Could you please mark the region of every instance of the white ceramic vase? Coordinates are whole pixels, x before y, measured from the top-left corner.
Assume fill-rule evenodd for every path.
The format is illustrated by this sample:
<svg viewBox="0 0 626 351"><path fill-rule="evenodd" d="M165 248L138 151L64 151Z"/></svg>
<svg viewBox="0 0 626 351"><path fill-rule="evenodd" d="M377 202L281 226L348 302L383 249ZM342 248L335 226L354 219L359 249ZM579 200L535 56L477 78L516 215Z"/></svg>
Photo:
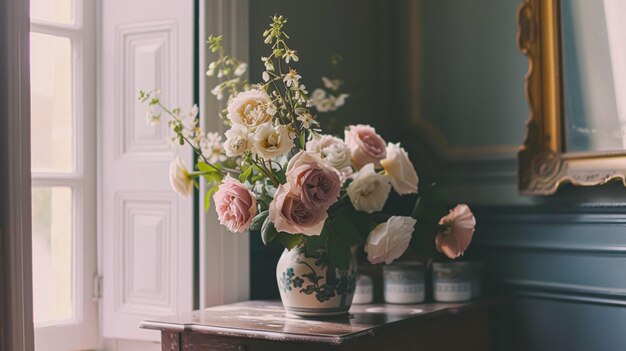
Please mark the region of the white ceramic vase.
<svg viewBox="0 0 626 351"><path fill-rule="evenodd" d="M356 260L352 259L347 269L337 269L331 265L326 250L318 250L311 254L307 254L305 246L300 246L290 250L284 250L277 264L277 281L282 301L286 311L290 314L302 317L318 317L337 316L347 314L351 306L356 284Z"/></svg>

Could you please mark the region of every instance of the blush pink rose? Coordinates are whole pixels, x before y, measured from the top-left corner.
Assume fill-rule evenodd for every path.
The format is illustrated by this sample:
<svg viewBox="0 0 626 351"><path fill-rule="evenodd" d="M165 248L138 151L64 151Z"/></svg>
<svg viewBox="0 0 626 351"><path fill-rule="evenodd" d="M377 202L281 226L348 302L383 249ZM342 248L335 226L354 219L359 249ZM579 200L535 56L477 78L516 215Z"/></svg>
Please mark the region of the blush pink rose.
<svg viewBox="0 0 626 351"><path fill-rule="evenodd" d="M454 259L462 256L469 245L472 239L476 223L476 219L468 206L464 204L459 204L438 222L439 224L447 226L447 229L443 232L436 235L436 247L439 252L443 252L449 258Z"/></svg>
<svg viewBox="0 0 626 351"><path fill-rule="evenodd" d="M279 186L269 207L269 219L274 225L277 231L293 234L303 234L309 236L316 236L321 234L327 214L325 209L311 209L304 205L299 196L291 191L291 185L288 183Z"/></svg>
<svg viewBox="0 0 626 351"><path fill-rule="evenodd" d="M308 209L328 209L332 204L336 202L340 191L340 178L337 171L325 165L321 159L315 154L311 152L301 151L289 161L286 174L292 190L295 194L299 195L302 202Z"/></svg>
<svg viewBox="0 0 626 351"><path fill-rule="evenodd" d="M253 218L257 213L257 209L255 196L242 184L228 175L223 180L213 198L220 223L228 228L230 231L239 233L246 232L249 228Z"/></svg>
<svg viewBox="0 0 626 351"><path fill-rule="evenodd" d="M375 167L380 167L380 161L386 157L386 142L376 133L375 129L368 125L357 125L355 126L350 126L345 132L345 142L351 151L353 164L358 168L360 168L369 163L374 163Z"/></svg>

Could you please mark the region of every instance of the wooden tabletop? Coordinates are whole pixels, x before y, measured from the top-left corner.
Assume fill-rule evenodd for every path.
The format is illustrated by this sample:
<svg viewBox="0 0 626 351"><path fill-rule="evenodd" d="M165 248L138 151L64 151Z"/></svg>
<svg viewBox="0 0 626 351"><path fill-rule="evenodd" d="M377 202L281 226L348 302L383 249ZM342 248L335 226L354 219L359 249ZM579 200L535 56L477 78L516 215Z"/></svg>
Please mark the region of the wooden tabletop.
<svg viewBox="0 0 626 351"><path fill-rule="evenodd" d="M213 307L186 314L144 321L140 324L140 328L176 333L187 332L256 339L290 341L305 341L338 345L348 340L367 335L374 335L377 331L399 323L412 322L458 313L469 309L482 308L498 302L494 299L479 299L479 300L461 303L431 303L411 305L380 304L362 305L353 305L348 316L341 318L308 319L287 315L279 301L251 301Z"/></svg>

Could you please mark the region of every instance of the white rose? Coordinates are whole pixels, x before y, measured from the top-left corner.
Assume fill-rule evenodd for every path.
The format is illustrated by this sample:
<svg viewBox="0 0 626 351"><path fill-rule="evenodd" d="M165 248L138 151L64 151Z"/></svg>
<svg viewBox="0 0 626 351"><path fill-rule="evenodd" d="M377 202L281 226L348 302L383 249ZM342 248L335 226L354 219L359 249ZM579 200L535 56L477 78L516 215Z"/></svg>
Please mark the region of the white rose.
<svg viewBox="0 0 626 351"><path fill-rule="evenodd" d="M170 163L169 174L169 178L171 186L176 192L183 196L188 196L192 194L194 185L193 180L189 177L189 173L184 164L182 160L178 156Z"/></svg>
<svg viewBox="0 0 626 351"><path fill-rule="evenodd" d="M253 152L266 159L272 159L283 155L290 151L295 145L293 141L289 136L289 129L284 125L279 125L275 127L270 123L259 125L254 134Z"/></svg>
<svg viewBox="0 0 626 351"><path fill-rule="evenodd" d="M388 177L376 172L373 163L368 163L354 176L354 180L348 185L347 190L348 195L355 209L369 213L376 212L382 210L391 189L391 185Z"/></svg>
<svg viewBox="0 0 626 351"><path fill-rule="evenodd" d="M373 264L383 263L390 264L404 253L408 247L417 221L413 218L400 216L391 216L387 222L382 223L375 227L369 235L364 249L368 256L368 260Z"/></svg>
<svg viewBox="0 0 626 351"><path fill-rule="evenodd" d="M324 160L326 164L337 169L341 173L349 167L351 171L351 151L342 139L329 135L322 135L319 137L311 140L306 143L306 151L318 153Z"/></svg>
<svg viewBox="0 0 626 351"><path fill-rule="evenodd" d="M253 89L248 91L242 92L235 96L229 103L227 107L227 118L234 124L240 124L252 129L264 123L271 121L276 111L275 105L273 105L269 96L265 91Z"/></svg>
<svg viewBox="0 0 626 351"><path fill-rule="evenodd" d="M322 135L311 140L306 143L306 151L311 152L320 153L321 155L323 149L330 146L334 144L344 144L343 140L339 138L335 137L331 135Z"/></svg>
<svg viewBox="0 0 626 351"><path fill-rule="evenodd" d="M234 124L232 128L225 132L226 140L223 145L225 153L228 157L232 157L242 155L246 151L250 150L252 145L251 146L250 136L246 127L245 126Z"/></svg>
<svg viewBox="0 0 626 351"><path fill-rule="evenodd" d="M402 195L407 194L417 193L418 181L418 177L414 167L408 156L407 152L399 144L388 143L386 150L386 158L380 161L380 162L386 173L391 179L391 183L398 194Z"/></svg>
<svg viewBox="0 0 626 351"><path fill-rule="evenodd" d="M349 147L342 142L341 143L333 144L324 148L322 151L322 155L326 163L332 167L336 168L338 170L351 169L351 151Z"/></svg>

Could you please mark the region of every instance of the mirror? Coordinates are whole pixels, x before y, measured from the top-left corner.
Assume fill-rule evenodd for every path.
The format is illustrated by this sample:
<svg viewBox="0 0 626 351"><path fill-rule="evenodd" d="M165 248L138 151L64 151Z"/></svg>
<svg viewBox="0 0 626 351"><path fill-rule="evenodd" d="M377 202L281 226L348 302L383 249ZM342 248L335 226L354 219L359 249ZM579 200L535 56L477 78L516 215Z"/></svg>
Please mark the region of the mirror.
<svg viewBox="0 0 626 351"><path fill-rule="evenodd" d="M525 0L518 12L518 43L522 52L529 57L529 70L526 77L526 91L531 113L527 125L526 139L518 154L519 168L519 187L521 194L546 195L554 193L561 183L589 186L602 184L612 179L626 179L626 19L626 0Z"/></svg>
<svg viewBox="0 0 626 351"><path fill-rule="evenodd" d="M595 152L618 151L626 149L626 70L626 22L623 17L626 12L625 0L561 0L562 59L565 130L565 152Z"/></svg>

